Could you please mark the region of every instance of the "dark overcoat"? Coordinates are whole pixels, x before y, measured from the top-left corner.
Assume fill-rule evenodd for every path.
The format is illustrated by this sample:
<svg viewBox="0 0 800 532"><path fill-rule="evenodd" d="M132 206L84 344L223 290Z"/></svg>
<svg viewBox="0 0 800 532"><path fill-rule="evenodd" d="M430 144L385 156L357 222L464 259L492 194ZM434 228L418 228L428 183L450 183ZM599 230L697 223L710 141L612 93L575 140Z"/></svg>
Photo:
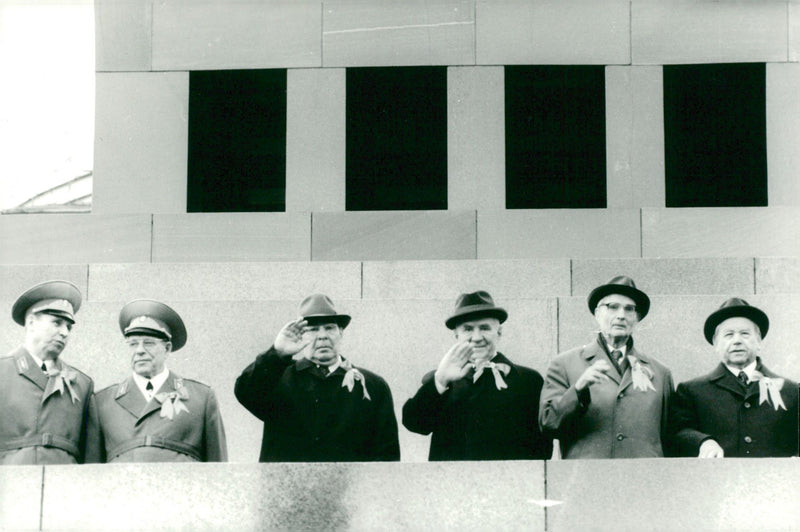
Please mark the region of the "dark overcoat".
<svg viewBox="0 0 800 532"><path fill-rule="evenodd" d="M97 414L93 397L93 381L88 376L59 359L54 364L60 376L47 376L35 362L25 348L21 347L8 356L0 358L0 464L25 465L48 464L70 464L100 461L95 452L98 435ZM68 387L61 375L66 376L69 381Z"/></svg>
<svg viewBox="0 0 800 532"><path fill-rule="evenodd" d="M630 341L627 354L636 358L652 376L651 382L654 389L637 389L633 386L632 369L629 364L622 376L614 370L608 373L609 378L589 387L589 392L580 397L574 385L584 371L598 359L609 359L599 337L594 342L557 355L549 366L542 392L539 418L542 429L558 438L563 458L623 458L662 457L665 453L664 447L667 443L669 403L673 390L671 371L655 359L636 350Z"/></svg>
<svg viewBox="0 0 800 532"><path fill-rule="evenodd" d="M435 386L433 370L423 377L422 385L415 395L406 402L403 408L403 423L410 431L424 435L432 434L429 453L429 461L460 460L478 460L549 459L552 453L552 440L543 436L537 422L539 398L543 382L541 375L532 369L514 364L499 352L491 361L506 364L511 368L503 378L508 388L498 389L491 370L487 368L477 381L473 383L473 373L451 384L443 394L439 394Z"/></svg>
<svg viewBox="0 0 800 532"><path fill-rule="evenodd" d="M171 372L168 377L151 400L147 401L131 376L119 384L114 384L96 393L96 398L101 434L100 456L104 462L218 462L227 461L227 448L224 428L215 394L209 386L194 380L183 378ZM172 407L163 408L165 401L171 401ZM173 410L170 420L167 410Z"/></svg>
<svg viewBox="0 0 800 532"><path fill-rule="evenodd" d="M723 448L725 457L785 457L798 455L798 384L785 378L779 393L786 409L776 408L772 401L761 402L759 382L750 382L746 390L721 362L712 372L703 376L678 385L672 411L672 422L675 433L676 448L681 456L698 456L700 444L707 439L714 439ZM757 359L757 371L769 378L781 378L768 369Z"/></svg>
<svg viewBox="0 0 800 532"><path fill-rule="evenodd" d="M400 456L397 424L390 390L383 378L369 371L359 368L366 382L355 381L352 391L344 385L345 369L341 366L328 376L320 372L314 363L305 358L294 362L291 356L279 356L272 346L267 352L258 355L236 380L235 394L240 403L264 423L260 458L260 462L397 461ZM367 388L368 398L363 395L363 385Z"/></svg>

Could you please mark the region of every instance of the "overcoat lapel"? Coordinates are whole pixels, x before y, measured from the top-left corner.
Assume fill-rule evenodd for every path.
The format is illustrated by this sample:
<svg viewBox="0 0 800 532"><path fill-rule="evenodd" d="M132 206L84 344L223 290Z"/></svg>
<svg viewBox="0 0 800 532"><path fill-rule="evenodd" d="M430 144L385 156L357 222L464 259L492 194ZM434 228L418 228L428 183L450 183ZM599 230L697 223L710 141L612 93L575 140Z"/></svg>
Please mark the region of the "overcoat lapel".
<svg viewBox="0 0 800 532"><path fill-rule="evenodd" d="M14 357L16 366L19 374L23 376L35 384L41 389L44 390L48 382L48 378L35 363L31 356L24 347L20 347L11 355Z"/></svg>
<svg viewBox="0 0 800 532"><path fill-rule="evenodd" d="M603 348L599 343L600 339L596 339L594 343L588 345L582 352L583 357L589 365L593 364L599 357L608 360L608 358ZM615 370L613 364L609 363L612 369L607 375L615 384L620 385L621 378L617 371Z"/></svg>
<svg viewBox="0 0 800 532"><path fill-rule="evenodd" d="M118 404L136 418L138 418L143 409L146 405L146 401L141 393L132 377L130 376L118 386L117 393L115 399Z"/></svg>
<svg viewBox="0 0 800 532"><path fill-rule="evenodd" d="M748 386L747 394L733 375L721 362L716 369L709 376L709 381L715 385L739 396L744 397L750 394L752 386Z"/></svg>
<svg viewBox="0 0 800 532"><path fill-rule="evenodd" d="M46 385L44 391L41 402L43 403L51 396L57 392L56 387L56 381L62 377L50 378L52 377L47 377ZM55 363L55 368L60 372L65 370L69 367L58 359ZM64 393L69 393L66 389Z"/></svg>
<svg viewBox="0 0 800 532"><path fill-rule="evenodd" d="M163 393L169 393L175 391L174 381L178 378L176 375L170 372L168 377L159 389L154 392L156 392L153 397L146 405L138 417L136 424L142 423L145 418L154 412L161 410L161 403L156 399L156 395Z"/></svg>

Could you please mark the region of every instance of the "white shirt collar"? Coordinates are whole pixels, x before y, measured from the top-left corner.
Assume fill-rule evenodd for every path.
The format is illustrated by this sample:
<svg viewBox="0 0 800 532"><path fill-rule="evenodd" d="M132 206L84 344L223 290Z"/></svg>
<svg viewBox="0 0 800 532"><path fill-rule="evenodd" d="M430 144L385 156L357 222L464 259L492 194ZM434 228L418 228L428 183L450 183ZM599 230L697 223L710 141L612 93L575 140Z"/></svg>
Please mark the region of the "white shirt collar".
<svg viewBox="0 0 800 532"><path fill-rule="evenodd" d="M724 363L725 367L735 376L739 376L738 375L740 371L744 371L751 382L756 368L757 362L755 360L747 366L741 369L734 367Z"/></svg>
<svg viewBox="0 0 800 532"><path fill-rule="evenodd" d="M41 367L44 362L42 359L35 355L29 353L38 367L41 368Z"/></svg>
<svg viewBox="0 0 800 532"><path fill-rule="evenodd" d="M342 360L341 356L338 356L336 362L327 367L328 371L329 374L334 372L342 364ZM325 367L325 366L320 365L315 363L315 364L318 368Z"/></svg>
<svg viewBox="0 0 800 532"><path fill-rule="evenodd" d="M150 379L143 377L135 373L132 374L134 381L146 400L150 400L166 381L169 375L169 371L166 365L161 372ZM146 386L149 381L153 386L153 391L147 391Z"/></svg>

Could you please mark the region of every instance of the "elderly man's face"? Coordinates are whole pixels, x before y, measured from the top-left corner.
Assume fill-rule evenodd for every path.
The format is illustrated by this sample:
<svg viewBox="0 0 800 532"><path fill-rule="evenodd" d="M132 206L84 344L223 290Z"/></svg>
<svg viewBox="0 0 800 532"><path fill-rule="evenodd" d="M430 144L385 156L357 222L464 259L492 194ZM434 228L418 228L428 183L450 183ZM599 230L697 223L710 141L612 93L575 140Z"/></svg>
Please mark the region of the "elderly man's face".
<svg viewBox="0 0 800 532"><path fill-rule="evenodd" d="M338 358L339 354L339 348L342 337L342 331L337 323L322 323L320 324L308 325L305 329L303 335L305 340L309 342L308 346L305 348L309 350L308 358L318 364L328 366L334 364Z"/></svg>
<svg viewBox="0 0 800 532"><path fill-rule="evenodd" d="M599 301L595 313L595 318L599 326L601 333L607 338L626 338L631 336L635 326L638 322L638 317L634 300L626 296L619 294L610 294Z"/></svg>
<svg viewBox="0 0 800 532"><path fill-rule="evenodd" d="M713 344L716 352L726 364L739 368L744 368L756 359L761 347L761 334L757 326L749 319L742 317L733 317L724 321L717 326L713 340Z"/></svg>
<svg viewBox="0 0 800 532"><path fill-rule="evenodd" d="M455 336L458 341L463 342L468 342L473 349L472 360L489 360L496 354L498 341L501 335L501 326L499 320L495 318L483 318L464 322L455 327Z"/></svg>
<svg viewBox="0 0 800 532"><path fill-rule="evenodd" d="M73 324L68 320L61 317L42 312L30 314L26 319L26 342L32 346L34 350L39 352L39 358L56 360L66 345Z"/></svg>
<svg viewBox="0 0 800 532"><path fill-rule="evenodd" d="M164 370L166 358L171 351L172 344L164 340L145 335L130 335L125 340L131 354L131 362L133 371L139 375L146 378L151 378Z"/></svg>

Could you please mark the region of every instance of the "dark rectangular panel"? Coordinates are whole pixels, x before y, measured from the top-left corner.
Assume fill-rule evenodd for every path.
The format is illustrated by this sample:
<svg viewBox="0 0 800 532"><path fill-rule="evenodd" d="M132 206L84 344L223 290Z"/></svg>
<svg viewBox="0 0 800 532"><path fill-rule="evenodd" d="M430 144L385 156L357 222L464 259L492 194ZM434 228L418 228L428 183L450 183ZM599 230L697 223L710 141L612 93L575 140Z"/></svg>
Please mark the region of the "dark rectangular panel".
<svg viewBox="0 0 800 532"><path fill-rule="evenodd" d="M760 63L732 64L668 65L663 67L664 102L666 207L717 207L764 206L768 205L766 142L765 64Z"/></svg>
<svg viewBox="0 0 800 532"><path fill-rule="evenodd" d="M285 210L286 140L286 69L244 70L200 71L190 73L189 130L187 212L272 212Z"/></svg>
<svg viewBox="0 0 800 532"><path fill-rule="evenodd" d="M346 209L350 211L365 210L427 210L447 208L447 84L445 67L375 67L375 68L347 68L346 111Z"/></svg>
<svg viewBox="0 0 800 532"><path fill-rule="evenodd" d="M581 208L606 208L605 75L603 66L525 66L505 66L506 182L506 207L510 209Z"/></svg>

